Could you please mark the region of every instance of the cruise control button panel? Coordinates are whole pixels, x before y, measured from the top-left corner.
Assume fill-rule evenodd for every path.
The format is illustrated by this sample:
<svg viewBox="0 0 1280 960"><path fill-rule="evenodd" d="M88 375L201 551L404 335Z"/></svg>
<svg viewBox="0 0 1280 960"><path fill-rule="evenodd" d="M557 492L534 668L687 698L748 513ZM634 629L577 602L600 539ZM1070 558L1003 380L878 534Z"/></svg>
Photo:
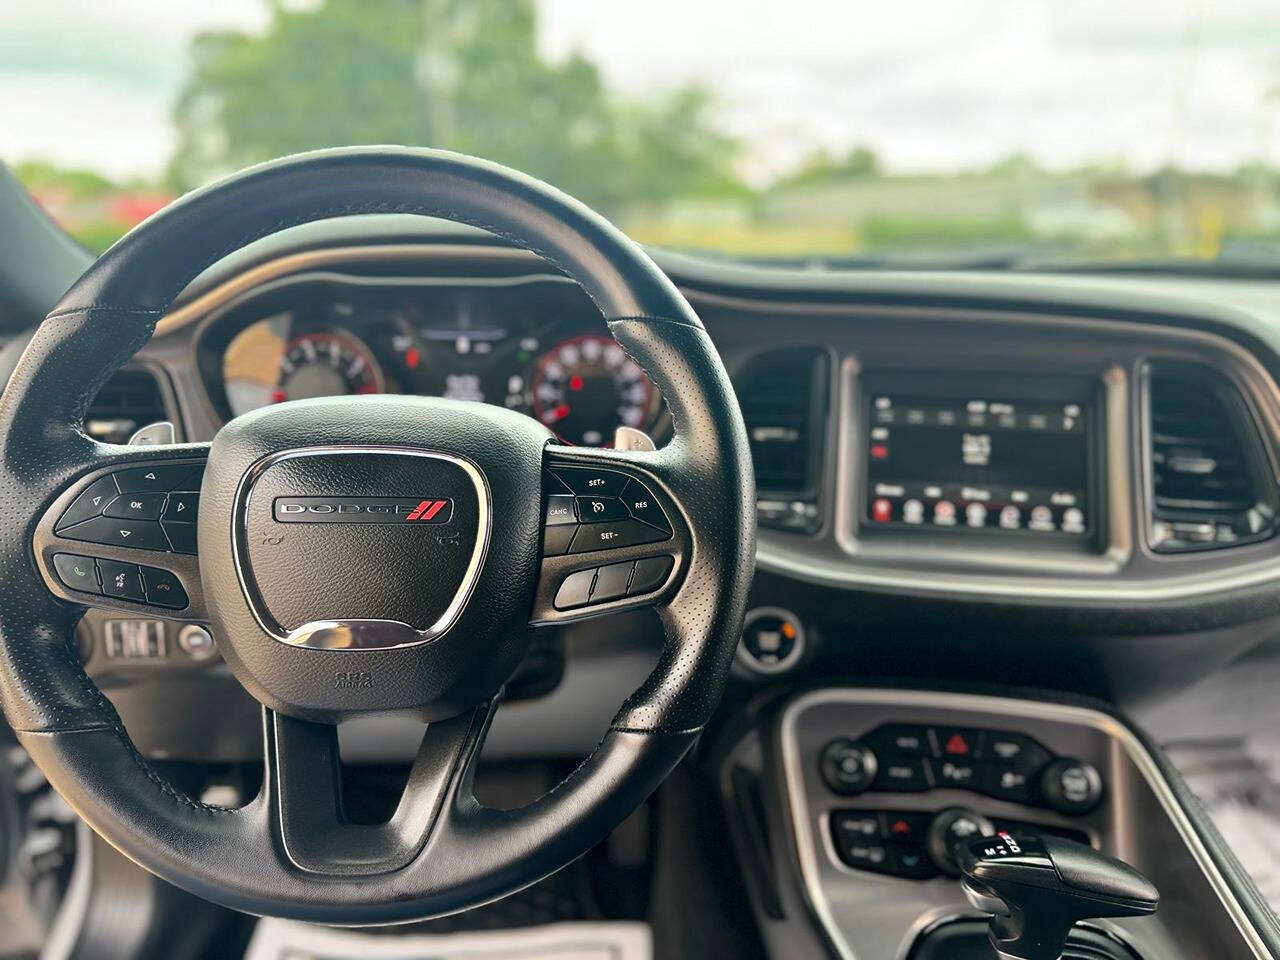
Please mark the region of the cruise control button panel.
<svg viewBox="0 0 1280 960"><path fill-rule="evenodd" d="M544 556L585 553L662 542L672 538L672 526L662 507L644 483L619 471L570 467L556 467L548 471L545 484L548 494L544 511Z"/></svg>
<svg viewBox="0 0 1280 960"><path fill-rule="evenodd" d="M530 619L534 623L552 623L593 614L596 606L606 613L650 602L673 582L691 545L686 527L676 523L666 491L652 486L657 482L633 475L629 470L564 464L552 461L543 468L542 564Z"/></svg>
<svg viewBox="0 0 1280 960"><path fill-rule="evenodd" d="M81 492L57 520L54 529L58 536L71 540L150 551L195 554L199 493L204 464L187 462L136 466L119 469L97 479Z"/></svg>

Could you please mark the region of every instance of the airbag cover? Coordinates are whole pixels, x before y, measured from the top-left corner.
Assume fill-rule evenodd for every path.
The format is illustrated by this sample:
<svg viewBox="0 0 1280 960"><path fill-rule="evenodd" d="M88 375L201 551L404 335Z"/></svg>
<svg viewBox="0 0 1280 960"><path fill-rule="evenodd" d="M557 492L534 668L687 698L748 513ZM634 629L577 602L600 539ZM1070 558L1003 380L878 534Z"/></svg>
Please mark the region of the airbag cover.
<svg viewBox="0 0 1280 960"><path fill-rule="evenodd" d="M489 505L483 478L473 464L446 452L318 448L286 452L270 458L252 475L241 500L238 527L245 533L241 555L246 588L269 632L286 635L314 621L386 620L410 625L426 639L444 632L455 620L473 585L485 554L490 526Z"/></svg>

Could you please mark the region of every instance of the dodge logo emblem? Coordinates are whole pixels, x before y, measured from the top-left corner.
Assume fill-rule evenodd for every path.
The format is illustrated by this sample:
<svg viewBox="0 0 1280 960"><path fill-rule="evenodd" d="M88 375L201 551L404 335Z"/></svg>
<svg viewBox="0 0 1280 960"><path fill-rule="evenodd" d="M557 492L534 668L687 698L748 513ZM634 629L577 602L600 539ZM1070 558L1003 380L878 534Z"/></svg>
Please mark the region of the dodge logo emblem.
<svg viewBox="0 0 1280 960"><path fill-rule="evenodd" d="M390 523L445 524L452 520L453 504L452 499L433 497L280 497L273 502L273 514L275 521L285 523Z"/></svg>

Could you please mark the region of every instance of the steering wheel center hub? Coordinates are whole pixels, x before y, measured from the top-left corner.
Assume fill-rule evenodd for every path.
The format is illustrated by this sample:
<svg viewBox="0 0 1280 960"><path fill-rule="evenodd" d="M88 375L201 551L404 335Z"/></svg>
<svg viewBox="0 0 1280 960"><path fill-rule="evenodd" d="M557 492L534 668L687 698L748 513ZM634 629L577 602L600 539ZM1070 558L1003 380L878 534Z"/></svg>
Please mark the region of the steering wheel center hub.
<svg viewBox="0 0 1280 960"><path fill-rule="evenodd" d="M542 458L551 434L537 422L506 409L442 399L390 395L306 400L265 408L227 423L210 448L199 512L199 555L206 602L220 651L244 686L265 705L290 716L330 721L370 713L406 713L428 720L451 717L493 696L523 656L540 561Z"/></svg>
<svg viewBox="0 0 1280 960"><path fill-rule="evenodd" d="M243 478L232 527L238 577L261 629L283 643L327 649L384 649L429 642L449 630L471 596L487 551L492 523L488 484L476 463L451 453L395 447L327 446L285 451L265 458Z"/></svg>

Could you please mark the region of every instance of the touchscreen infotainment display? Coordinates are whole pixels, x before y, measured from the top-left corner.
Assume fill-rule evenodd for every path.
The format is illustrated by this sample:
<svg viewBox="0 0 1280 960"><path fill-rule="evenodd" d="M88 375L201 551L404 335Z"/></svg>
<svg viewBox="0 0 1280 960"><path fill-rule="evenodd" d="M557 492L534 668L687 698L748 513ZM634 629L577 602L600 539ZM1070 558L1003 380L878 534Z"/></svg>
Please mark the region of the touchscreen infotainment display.
<svg viewBox="0 0 1280 960"><path fill-rule="evenodd" d="M866 426L863 436L866 473L864 524L872 526L941 530L1052 534L1062 537L1086 537L1095 523L1090 495L1092 411L1089 399L1016 399L1005 396L928 396L873 390L866 395Z"/></svg>

